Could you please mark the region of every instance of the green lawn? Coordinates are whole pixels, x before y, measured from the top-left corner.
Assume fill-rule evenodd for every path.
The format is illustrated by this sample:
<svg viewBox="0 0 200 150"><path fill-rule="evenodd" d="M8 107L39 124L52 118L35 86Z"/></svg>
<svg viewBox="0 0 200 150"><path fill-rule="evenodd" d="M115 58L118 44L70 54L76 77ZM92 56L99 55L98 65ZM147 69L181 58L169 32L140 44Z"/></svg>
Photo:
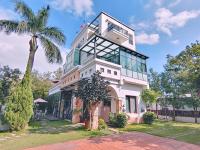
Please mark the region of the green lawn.
<svg viewBox="0 0 200 150"><path fill-rule="evenodd" d="M107 135L112 133L113 132L107 130L103 131L88 131L83 128L83 127L72 124L66 121L43 121L41 122L35 122L30 125L29 128L23 131L18 132L6 133L0 133L0 149L3 150L17 150L26 148L31 147L47 144L61 142L83 138L98 136Z"/></svg>
<svg viewBox="0 0 200 150"><path fill-rule="evenodd" d="M142 132L146 133L163 137L171 138L177 140L186 142L200 145L200 124L189 123L185 123L168 121L162 121L156 120L152 125L140 124L133 124L127 125L127 127L123 129L118 129L121 131L135 131Z"/></svg>

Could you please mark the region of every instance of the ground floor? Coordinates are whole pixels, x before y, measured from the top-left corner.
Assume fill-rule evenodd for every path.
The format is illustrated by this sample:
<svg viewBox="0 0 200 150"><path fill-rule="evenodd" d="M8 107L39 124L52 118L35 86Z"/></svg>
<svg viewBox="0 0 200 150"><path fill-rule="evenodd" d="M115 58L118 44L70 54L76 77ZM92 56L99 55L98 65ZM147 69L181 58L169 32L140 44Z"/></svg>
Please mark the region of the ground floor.
<svg viewBox="0 0 200 150"><path fill-rule="evenodd" d="M175 140L159 137L143 133L135 132L131 132L133 133L127 133L102 137L92 138L73 141L48 145L41 146L39 147L26 149L29 150L64 150L68 149L73 150L132 150L183 150L199 150L200 146L195 145L177 141Z"/></svg>
<svg viewBox="0 0 200 150"><path fill-rule="evenodd" d="M143 86L126 83L122 85L116 82L117 83L113 83L109 85L109 89L110 101L100 103L98 107L98 109L95 114L102 118L107 122L109 121L109 113L113 113L116 114L122 112L126 113L128 117L128 121L132 123L138 123L142 122L142 118L143 114L146 110L146 106L145 105L141 99L141 93L144 88ZM74 123L82 122L83 111L84 105L83 101L76 97L75 91L76 87L75 86L69 88L69 87L61 89L58 93L55 93L59 95L57 99L53 96L54 94L53 94L48 97L52 97L53 102L49 101L49 104L51 109L50 113L51 113L55 116L61 119L66 119L70 120Z"/></svg>

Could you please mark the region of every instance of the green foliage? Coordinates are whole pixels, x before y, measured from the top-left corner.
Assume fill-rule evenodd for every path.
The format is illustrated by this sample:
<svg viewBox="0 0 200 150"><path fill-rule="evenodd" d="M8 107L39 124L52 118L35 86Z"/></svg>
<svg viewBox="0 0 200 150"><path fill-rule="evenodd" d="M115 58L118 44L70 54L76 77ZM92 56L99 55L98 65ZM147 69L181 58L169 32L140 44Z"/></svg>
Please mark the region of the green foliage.
<svg viewBox="0 0 200 150"><path fill-rule="evenodd" d="M116 115L116 126L120 128L124 128L127 124L128 119L127 118L126 114L124 113L120 113Z"/></svg>
<svg viewBox="0 0 200 150"><path fill-rule="evenodd" d="M98 121L98 128L99 130L103 130L107 128L107 124L105 123L104 119L101 119L101 117Z"/></svg>
<svg viewBox="0 0 200 150"><path fill-rule="evenodd" d="M142 91L141 97L144 102L148 105L150 105L157 102L157 100L160 95L161 94L153 90L149 89L146 89Z"/></svg>
<svg viewBox="0 0 200 150"><path fill-rule="evenodd" d="M29 121L33 113L33 98L31 88L31 82L30 71L27 71L23 79L20 84L19 84L14 88L12 89L11 93L8 98L8 100L6 104L6 109L4 115L5 119L6 119L10 126L11 130L20 130L25 128Z"/></svg>
<svg viewBox="0 0 200 150"><path fill-rule="evenodd" d="M35 99L39 98L46 99L48 95L48 91L52 85L51 82L51 81L47 76L46 78L46 74L40 74L38 71L34 70L31 75L32 75L32 86L33 98Z"/></svg>
<svg viewBox="0 0 200 150"><path fill-rule="evenodd" d="M151 89L157 92L161 92L161 74L160 74L152 69L151 67L149 70L148 78L150 89Z"/></svg>
<svg viewBox="0 0 200 150"><path fill-rule="evenodd" d="M116 117L114 113L110 112L109 115L109 124L114 127L116 126Z"/></svg>
<svg viewBox="0 0 200 150"><path fill-rule="evenodd" d="M0 66L0 103L5 103L6 97L8 96L12 85L14 85L19 82L20 79L19 78L21 74L20 70L18 69L12 69L8 66L4 66L1 68Z"/></svg>
<svg viewBox="0 0 200 150"><path fill-rule="evenodd" d="M88 111L93 105L97 105L102 101L106 101L110 100L108 92L108 87L109 83L105 81L103 77L101 75L100 77L100 72L96 72L90 77L92 78L84 78L80 80L76 94L81 100L82 98L84 108L84 112L88 112ZM88 119L88 113L84 113L84 116L82 116L86 119Z"/></svg>
<svg viewBox="0 0 200 150"><path fill-rule="evenodd" d="M144 112L143 119L145 124L152 124L153 122L156 118L156 117L155 113L151 112L146 112L145 114Z"/></svg>

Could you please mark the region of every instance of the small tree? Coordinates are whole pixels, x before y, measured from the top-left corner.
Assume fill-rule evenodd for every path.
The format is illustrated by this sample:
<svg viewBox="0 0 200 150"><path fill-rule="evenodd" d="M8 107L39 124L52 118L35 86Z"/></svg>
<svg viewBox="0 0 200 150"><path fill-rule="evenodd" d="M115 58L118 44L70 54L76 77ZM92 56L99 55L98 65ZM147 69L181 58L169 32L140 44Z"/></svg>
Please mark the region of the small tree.
<svg viewBox="0 0 200 150"><path fill-rule="evenodd" d="M78 86L77 95L81 100L82 98L84 108L83 117L86 121L86 123L89 123L89 129L97 129L98 127L98 106L100 103L101 102L107 101L109 100L108 87L109 83L104 80L102 76L100 76L100 72L96 72L90 77L92 78L85 78L80 81ZM95 113L97 113L96 117L95 114Z"/></svg>
<svg viewBox="0 0 200 150"><path fill-rule="evenodd" d="M11 90L11 93L9 97L8 95L8 100L6 104L6 109L4 115L5 118L8 123L9 123L11 130L20 130L26 127L27 124L33 113L33 98L31 88L31 83L30 70L28 69L21 83Z"/></svg>
<svg viewBox="0 0 200 150"><path fill-rule="evenodd" d="M147 89L143 90L143 91L141 95L142 99L147 105L151 105L157 102L157 100L160 95L160 93L150 89Z"/></svg>

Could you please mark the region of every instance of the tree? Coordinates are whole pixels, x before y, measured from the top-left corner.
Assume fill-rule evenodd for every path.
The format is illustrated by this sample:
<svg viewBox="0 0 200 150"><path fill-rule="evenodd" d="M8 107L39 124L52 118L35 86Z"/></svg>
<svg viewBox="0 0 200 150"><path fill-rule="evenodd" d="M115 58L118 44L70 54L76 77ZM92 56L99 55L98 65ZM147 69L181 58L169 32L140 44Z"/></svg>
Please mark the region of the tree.
<svg viewBox="0 0 200 150"><path fill-rule="evenodd" d="M31 75L32 75L32 86L33 98L35 99L39 98L46 99L48 95L48 91L52 84L50 79L49 78L45 78L47 77L43 74L40 74L38 71L34 70Z"/></svg>
<svg viewBox="0 0 200 150"><path fill-rule="evenodd" d="M157 96L157 100L155 101L156 105L156 113L158 119L158 101L159 103L158 98L159 95L160 97L162 92L161 87L161 76L158 72L154 71L151 67L149 70L148 78L150 89L154 91Z"/></svg>
<svg viewBox="0 0 200 150"><path fill-rule="evenodd" d="M142 99L147 105L151 105L157 102L157 100L160 95L160 93L150 89L147 89L143 90L143 91L141 95Z"/></svg>
<svg viewBox="0 0 200 150"><path fill-rule="evenodd" d="M180 66L171 63L171 61L173 58L172 56L168 55L167 58L167 64L164 66L165 70L161 75L161 86L164 93L165 101L167 101L168 104L172 106L173 110L173 115L172 117L174 122L176 115L175 110L181 108L179 107L183 106L183 101L181 100L182 88L184 85L181 78L180 77L180 69L178 67Z"/></svg>
<svg viewBox="0 0 200 150"><path fill-rule="evenodd" d="M82 99L84 107L84 118L86 119L86 123L89 122L89 128L92 129L97 129L98 127L98 104L99 106L100 102L104 102L109 100L108 87L109 83L104 80L102 76L100 76L100 72L96 72L90 77L92 78L85 78L81 79L78 86L77 93L76 92L78 98Z"/></svg>
<svg viewBox="0 0 200 150"><path fill-rule="evenodd" d="M10 90L12 84L15 84L19 82L21 73L19 69L12 69L8 67L10 66L2 66L4 67L0 68L0 99L2 103L4 103L6 98L9 94Z"/></svg>
<svg viewBox="0 0 200 150"><path fill-rule="evenodd" d="M10 126L11 130L20 130L25 128L29 121L33 113L33 98L31 88L31 82L30 71L28 68L22 81L16 87L12 89L11 93L8 98L8 100L6 104L6 108L5 111L4 116L6 120Z"/></svg>
<svg viewBox="0 0 200 150"><path fill-rule="evenodd" d="M65 37L64 35L58 28L49 26L48 27L47 23L49 16L49 12L50 8L49 6L41 8L36 14L23 2L17 0L15 3L15 8L16 12L20 15L21 19L20 21L6 20L0 20L0 31L4 31L8 34L12 33L16 33L20 35L25 34L30 36L29 47L29 56L27 65L30 70L32 70L35 54L38 48L38 41L40 42L44 50L49 63L61 63L62 59L60 51L57 45L55 44L64 45L65 43Z"/></svg>
<svg viewBox="0 0 200 150"><path fill-rule="evenodd" d="M174 58L171 61L171 63L179 66L180 68L180 77L183 81L184 82L184 86L182 86L183 91L181 92L184 94L190 94L191 96L191 98L186 98L186 103L188 106L193 108L194 112L195 122L197 122L197 110L200 106L200 45L198 41L196 43L192 43L189 47L188 45L185 50L184 50Z"/></svg>

